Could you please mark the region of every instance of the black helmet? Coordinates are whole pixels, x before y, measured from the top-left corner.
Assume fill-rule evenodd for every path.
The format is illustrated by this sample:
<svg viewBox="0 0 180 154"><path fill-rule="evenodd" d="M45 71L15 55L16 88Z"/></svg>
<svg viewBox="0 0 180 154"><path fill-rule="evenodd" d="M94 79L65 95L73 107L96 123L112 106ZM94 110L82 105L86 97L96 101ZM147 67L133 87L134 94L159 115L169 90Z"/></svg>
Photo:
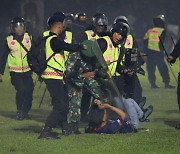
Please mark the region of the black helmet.
<svg viewBox="0 0 180 154"><path fill-rule="evenodd" d="M108 24L108 20L106 16L105 15L105 14L98 13L94 15L92 19L92 24L94 27L97 26L107 26Z"/></svg>
<svg viewBox="0 0 180 154"><path fill-rule="evenodd" d="M56 22L63 22L65 18L65 17L64 13L61 13L57 15L54 15L48 18L47 23L48 26L50 26Z"/></svg>
<svg viewBox="0 0 180 154"><path fill-rule="evenodd" d="M160 27L164 27L165 25L165 16L163 15L159 15L153 18L153 22L154 26Z"/></svg>
<svg viewBox="0 0 180 154"><path fill-rule="evenodd" d="M114 24L120 22L125 23L129 25L128 19L124 16L119 16L115 18L114 23Z"/></svg>
<svg viewBox="0 0 180 154"><path fill-rule="evenodd" d="M12 19L11 22L11 26L13 27L20 26L24 26L25 24L25 22L23 18L19 17L16 17Z"/></svg>
<svg viewBox="0 0 180 154"><path fill-rule="evenodd" d="M74 23L75 18L74 20L74 15L69 13L67 14L66 15L65 20L72 20Z"/></svg>
<svg viewBox="0 0 180 154"><path fill-rule="evenodd" d="M65 15L64 12L57 12L59 11L55 12L54 11L53 15L60 15L61 17L62 14Z"/></svg>
<svg viewBox="0 0 180 154"><path fill-rule="evenodd" d="M123 36L123 38L126 38L129 32L129 28L128 24L119 22L120 23L117 23L113 24L110 30L111 34L115 33L116 32Z"/></svg>
<svg viewBox="0 0 180 154"><path fill-rule="evenodd" d="M78 23L80 21L81 22L85 22L87 20L87 16L86 13L85 13L80 12L76 14L75 17L75 19Z"/></svg>

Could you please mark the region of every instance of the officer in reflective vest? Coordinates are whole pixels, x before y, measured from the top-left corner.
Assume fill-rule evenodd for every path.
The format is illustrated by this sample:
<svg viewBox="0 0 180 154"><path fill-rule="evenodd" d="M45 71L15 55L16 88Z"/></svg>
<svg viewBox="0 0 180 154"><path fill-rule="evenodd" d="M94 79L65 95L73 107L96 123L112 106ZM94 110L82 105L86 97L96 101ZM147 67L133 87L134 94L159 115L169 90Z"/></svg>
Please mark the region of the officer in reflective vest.
<svg viewBox="0 0 180 154"><path fill-rule="evenodd" d="M136 73L135 73L132 75L128 75L128 73L124 73L121 75L117 73L116 72L116 76L114 78L118 86L119 90L125 92L127 98L128 97L133 98L138 104L145 100L145 97L142 97L142 88L140 82ZM132 34L131 33L127 35L127 38L125 43L124 48L121 48L122 54L124 53L124 57L123 55L122 59L121 65L124 65L125 57L125 50L127 49L138 48L138 45ZM129 23L128 19L124 16L118 16L114 21L114 23L119 23L117 22L124 23L125 23L129 25ZM145 62L144 61L140 55L140 52L139 55L137 58L139 64L141 65Z"/></svg>
<svg viewBox="0 0 180 154"><path fill-rule="evenodd" d="M162 43L164 43L166 33L165 28L165 19L164 15L160 15L156 17L153 20L154 27L146 32L144 39L144 53L145 51L148 55L147 60L147 66L148 78L152 89L153 88L159 88L159 87L156 83L156 77L155 75L156 65L161 75L162 76L165 87L166 88L176 88L168 83L170 83L170 80L168 68L164 60L164 53L162 45Z"/></svg>
<svg viewBox="0 0 180 154"><path fill-rule="evenodd" d="M30 111L32 104L32 97L34 86L32 77L32 73L28 65L27 58L27 53L25 50L19 42L21 42L26 49L30 50L32 42L32 36L25 32L25 23L23 18L17 17L11 20L11 27L12 33L6 38L6 42L4 48L2 51L3 56L2 54L0 61L0 74L2 75L4 72L5 66L7 60L9 71L10 71L11 81L16 90L16 100L17 112L16 119L19 120L30 119L28 112Z"/></svg>
<svg viewBox="0 0 180 154"><path fill-rule="evenodd" d="M123 23L116 23L114 24L113 24L110 30L110 34L109 36L105 36L97 40L100 47L103 53L104 58L108 65L109 71L109 73L110 77L114 76L116 72L116 71L120 73L122 71L121 69L121 65L119 65L120 51L120 47L125 43L127 36L127 35L129 31L129 26L127 24Z"/></svg>
<svg viewBox="0 0 180 154"><path fill-rule="evenodd" d="M48 65L46 69L41 76L46 84L48 90L50 94L52 100L52 104L53 108L51 113L49 115L46 120L45 125L38 138L41 139L43 138L48 139L55 139L53 138L59 139L59 137L55 135L51 132L53 128L60 124L61 126L62 124L62 131L64 135L68 135L67 115L68 109L68 103L64 97L66 95L65 93L63 81L63 77L65 69L65 63L64 52L62 51L69 51L73 52L78 51L85 49L86 48L82 45L70 44L66 43L60 39L59 40L59 35L62 33L63 29L63 23L65 16L62 12L61 14L55 15L49 18L48 24L50 27L50 37L48 37L46 41L46 45L45 50L46 48L46 59L48 59L51 55L55 53L55 55L48 61Z"/></svg>
<svg viewBox="0 0 180 154"><path fill-rule="evenodd" d="M67 43L71 44L72 42L72 32L70 30L66 29L65 28L59 37L60 38L63 40ZM49 35L50 31L48 30L47 30L43 32L43 37L45 37ZM68 51L64 51L65 61L68 59L69 53ZM60 12L56 12L52 15L56 15L61 14ZM49 19L51 18L48 18L47 23L47 27L49 27L48 22L49 24Z"/></svg>
<svg viewBox="0 0 180 154"><path fill-rule="evenodd" d="M86 37L85 41L86 40L91 40L89 39L94 38L99 39L97 38L102 37L108 34L105 32L107 32L108 20L106 16L105 15L105 14L98 13L94 15L92 19L92 25L86 29L88 30L85 31Z"/></svg>

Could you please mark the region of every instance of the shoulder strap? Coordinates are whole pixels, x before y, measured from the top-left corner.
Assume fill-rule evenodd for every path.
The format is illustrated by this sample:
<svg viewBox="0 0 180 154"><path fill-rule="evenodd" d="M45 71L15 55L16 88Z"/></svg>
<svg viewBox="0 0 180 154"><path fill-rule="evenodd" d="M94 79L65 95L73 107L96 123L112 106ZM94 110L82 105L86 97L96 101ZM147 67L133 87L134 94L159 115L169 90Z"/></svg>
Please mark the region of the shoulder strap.
<svg viewBox="0 0 180 154"><path fill-rule="evenodd" d="M23 43L17 40L16 40L24 49L27 53L30 52L24 45Z"/></svg>

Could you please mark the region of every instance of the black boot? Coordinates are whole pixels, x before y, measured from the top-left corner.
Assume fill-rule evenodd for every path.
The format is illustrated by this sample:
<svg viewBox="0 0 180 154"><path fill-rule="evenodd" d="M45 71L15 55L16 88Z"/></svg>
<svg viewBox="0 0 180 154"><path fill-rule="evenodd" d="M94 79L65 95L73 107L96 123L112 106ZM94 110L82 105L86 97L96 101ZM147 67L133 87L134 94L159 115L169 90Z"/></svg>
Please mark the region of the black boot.
<svg viewBox="0 0 180 154"><path fill-rule="evenodd" d="M62 135L67 136L71 133L71 128L70 124L66 123L68 122L63 122L62 125Z"/></svg>
<svg viewBox="0 0 180 154"><path fill-rule="evenodd" d="M39 137L37 138L40 139L59 139L61 138L56 135L58 134L54 134L50 131L52 131L52 128L50 127L45 126L41 132Z"/></svg>
<svg viewBox="0 0 180 154"><path fill-rule="evenodd" d="M176 124L176 129L180 129L180 124L178 124L177 126Z"/></svg>
<svg viewBox="0 0 180 154"><path fill-rule="evenodd" d="M81 134L80 130L79 132L78 123L76 122L72 122L71 125L71 134Z"/></svg>
<svg viewBox="0 0 180 154"><path fill-rule="evenodd" d="M32 118L27 114L29 113L25 113L22 111L17 111L16 119L19 120L30 120Z"/></svg>
<svg viewBox="0 0 180 154"><path fill-rule="evenodd" d="M165 83L165 88L167 88L171 89L175 88L175 86L168 84L170 83Z"/></svg>
<svg viewBox="0 0 180 154"><path fill-rule="evenodd" d="M157 88L161 88L159 86L155 84L151 84L151 88L156 89Z"/></svg>

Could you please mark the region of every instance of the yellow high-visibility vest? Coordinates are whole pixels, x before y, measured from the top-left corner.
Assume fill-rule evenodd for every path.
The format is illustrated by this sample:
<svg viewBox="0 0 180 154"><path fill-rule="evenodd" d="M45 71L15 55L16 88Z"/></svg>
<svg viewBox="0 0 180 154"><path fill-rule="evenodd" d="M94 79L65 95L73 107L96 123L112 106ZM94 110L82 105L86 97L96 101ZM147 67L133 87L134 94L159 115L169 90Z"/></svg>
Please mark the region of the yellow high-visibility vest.
<svg viewBox="0 0 180 154"><path fill-rule="evenodd" d="M117 65L117 61L119 57L120 51L119 53L119 49L118 47L114 47L114 46L109 36L103 36L105 37L101 37L104 38L106 40L107 44L107 48L105 52L103 54L105 61L110 61L111 63L112 64L108 65L108 69L109 69L108 73L111 78L114 74L115 74Z"/></svg>
<svg viewBox="0 0 180 154"><path fill-rule="evenodd" d="M95 38L97 39L100 38L97 34L93 33L95 32L91 30L86 30L85 32L89 41L90 39Z"/></svg>
<svg viewBox="0 0 180 154"><path fill-rule="evenodd" d="M145 35L144 39L148 39L148 49L149 49L160 52L159 43L160 43L160 39L159 38L164 30L164 28L155 27L149 30L148 31Z"/></svg>
<svg viewBox="0 0 180 154"><path fill-rule="evenodd" d="M62 81L63 77L63 74L65 70L65 61L64 54L58 53L57 53L48 61L47 65L49 65L43 73L42 76L42 78L47 79L61 79ZM51 47L50 44L51 39L58 36L54 35L49 37L48 37L46 41L46 51L45 49L46 55L46 59L48 59L53 53L54 55L54 52ZM54 70L56 69L59 70L59 71ZM53 68L51 68L52 66ZM54 67L55 69L53 69Z"/></svg>
<svg viewBox="0 0 180 154"><path fill-rule="evenodd" d="M8 56L8 65L9 71L16 72L25 72L30 71L30 68L27 61L27 53L24 49L18 42L17 40L14 40L12 35L11 35L6 38L8 46L10 50L10 52ZM22 43L27 49L27 50L31 51L30 50L32 44L31 43L31 38L32 40L31 35L30 37L28 33L25 33L23 38Z"/></svg>

